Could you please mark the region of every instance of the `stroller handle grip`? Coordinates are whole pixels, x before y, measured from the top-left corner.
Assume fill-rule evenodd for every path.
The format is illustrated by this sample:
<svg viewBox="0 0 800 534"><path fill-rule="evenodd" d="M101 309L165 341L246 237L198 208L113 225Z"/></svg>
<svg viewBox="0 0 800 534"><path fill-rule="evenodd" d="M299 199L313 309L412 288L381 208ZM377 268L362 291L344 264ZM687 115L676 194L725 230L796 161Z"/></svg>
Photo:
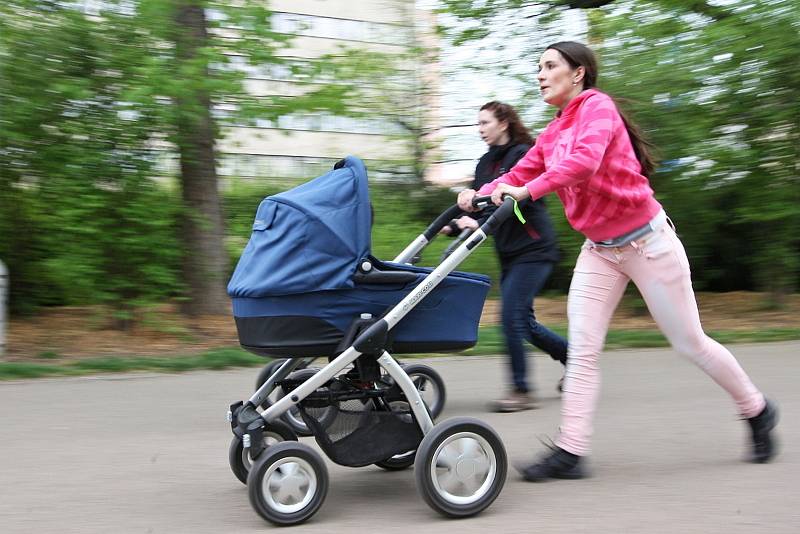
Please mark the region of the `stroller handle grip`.
<svg viewBox="0 0 800 534"><path fill-rule="evenodd" d="M447 225L455 218L465 213L458 205L454 204L441 213L425 230L418 238L404 249L393 261L400 263L406 263L415 264L419 259L419 253L436 237L443 227ZM514 198L506 194L503 205L496 209L481 227L486 235L493 233L496 229L512 215L514 210ZM476 197L473 201L474 206L482 210L492 205L490 196Z"/></svg>
<svg viewBox="0 0 800 534"><path fill-rule="evenodd" d="M472 202L472 206L481 210L492 204L490 195L486 196L477 196L473 197Z"/></svg>
<svg viewBox="0 0 800 534"><path fill-rule="evenodd" d="M434 220L428 227L423 234L426 239L430 241L436 236L443 227L450 223L451 220L465 213L460 209L458 205L454 204L447 209ZM472 206L481 210L491 205L491 196L476 196L472 202Z"/></svg>
<svg viewBox="0 0 800 534"><path fill-rule="evenodd" d="M511 195L505 194L503 196L503 202L488 218L480 228L488 235L492 234L507 220L514 215L514 211L516 200ZM487 199L491 197L483 197Z"/></svg>
<svg viewBox="0 0 800 534"><path fill-rule="evenodd" d="M459 208L458 204L454 204L439 215L428 227L422 234L429 242L436 236L443 227L450 223L451 220L465 213ZM502 205L495 210L490 219L494 218L493 224L488 227L489 233L493 231L513 214L514 204L514 198L509 195L504 195L504 201ZM491 206L491 196L476 196L472 202L474 207L481 209Z"/></svg>
<svg viewBox="0 0 800 534"><path fill-rule="evenodd" d="M463 213L456 203L443 212L427 227L423 234L426 239L430 241L436 236L443 227L450 223L450 221Z"/></svg>

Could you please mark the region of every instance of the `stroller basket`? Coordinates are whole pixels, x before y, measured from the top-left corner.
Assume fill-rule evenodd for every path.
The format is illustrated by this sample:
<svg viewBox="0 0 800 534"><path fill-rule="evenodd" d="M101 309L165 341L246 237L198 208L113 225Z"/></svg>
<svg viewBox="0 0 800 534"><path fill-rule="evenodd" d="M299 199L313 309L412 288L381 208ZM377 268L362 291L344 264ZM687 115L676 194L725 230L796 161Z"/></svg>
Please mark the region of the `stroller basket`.
<svg viewBox="0 0 800 534"><path fill-rule="evenodd" d="M358 467L372 464L415 449L420 445L423 435L406 401L394 401L390 403L387 399L388 390L361 389L344 377L332 380L328 385L317 390L298 403L299 411L305 423L313 433L317 442L333 462L345 466Z"/></svg>

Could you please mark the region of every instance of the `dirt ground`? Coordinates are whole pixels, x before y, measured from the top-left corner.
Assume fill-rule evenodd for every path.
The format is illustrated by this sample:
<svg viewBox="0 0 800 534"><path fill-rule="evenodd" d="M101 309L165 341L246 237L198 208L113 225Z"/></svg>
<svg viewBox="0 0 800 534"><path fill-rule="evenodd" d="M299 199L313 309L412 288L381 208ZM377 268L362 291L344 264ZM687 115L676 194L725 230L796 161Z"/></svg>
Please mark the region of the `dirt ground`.
<svg viewBox="0 0 800 534"><path fill-rule="evenodd" d="M167 305L141 314L133 327L124 331L114 329L108 312L99 307L76 307L49 309L35 317L10 320L5 361L26 361L69 360L89 357L119 355L187 355L212 348L238 345L234 322L230 314L201 317L190 319L179 315L172 306ZM788 297L784 308L777 310L767 309L765 295L749 292L698 293L698 301L704 328L709 331L730 330L755 330L761 328L800 328L800 294ZM622 303L611 323L614 329L654 329L655 325L640 301L627 300ZM536 299L537 318L546 325L566 325L566 297L550 298L541 297ZM498 302L490 299L485 306L482 324L497 324Z"/></svg>

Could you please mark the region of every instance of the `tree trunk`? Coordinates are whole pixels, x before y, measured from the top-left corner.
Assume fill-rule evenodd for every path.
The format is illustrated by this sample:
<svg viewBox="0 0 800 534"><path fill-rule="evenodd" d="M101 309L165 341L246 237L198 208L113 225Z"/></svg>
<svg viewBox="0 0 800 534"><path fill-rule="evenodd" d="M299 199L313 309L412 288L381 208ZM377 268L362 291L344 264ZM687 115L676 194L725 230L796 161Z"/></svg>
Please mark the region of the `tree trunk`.
<svg viewBox="0 0 800 534"><path fill-rule="evenodd" d="M184 311L190 315L213 314L227 311L229 304L225 291L225 275L227 271L227 261L223 246L224 228L216 171L215 130L211 112L210 95L202 89L203 79L196 79L184 86L190 89L177 100L177 139L180 161L180 177L184 210L182 220L182 241L184 245L184 278L186 282L189 300L184 306ZM179 69L184 68L197 57L199 49L208 45L208 37L204 12L201 3L188 0L179 3L176 13L177 53ZM188 71L199 77L208 75L207 64L203 69Z"/></svg>

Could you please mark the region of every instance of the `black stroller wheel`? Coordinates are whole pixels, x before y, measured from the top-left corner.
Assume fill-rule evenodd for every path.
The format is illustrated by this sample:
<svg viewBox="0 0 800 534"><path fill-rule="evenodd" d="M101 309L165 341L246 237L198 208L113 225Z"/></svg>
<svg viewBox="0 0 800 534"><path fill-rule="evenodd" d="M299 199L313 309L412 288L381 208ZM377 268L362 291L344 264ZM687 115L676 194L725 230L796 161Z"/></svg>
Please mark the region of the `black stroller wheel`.
<svg viewBox="0 0 800 534"><path fill-rule="evenodd" d="M313 432L309 429L302 417L298 407L294 406L279 417L298 435L302 437L312 436ZM292 373L286 378L291 380L305 381L320 370L316 368L305 368ZM336 406L330 405L318 418L322 426L327 427L336 417L337 410ZM279 400L284 397L286 393L282 387L278 387L270 394L262 405L265 410Z"/></svg>
<svg viewBox="0 0 800 534"><path fill-rule="evenodd" d="M257 391L277 369L288 360L279 358L272 361L264 366L258 374L255 383L255 391ZM295 370L295 371L307 368L307 365L311 362L308 360L304 360ZM265 408L269 405L261 407Z"/></svg>
<svg viewBox="0 0 800 534"><path fill-rule="evenodd" d="M424 437L418 449L414 468L417 488L423 498L431 508L448 517L467 517L477 514L489 506L501 492L504 485L507 471L507 456L501 440L494 430L485 423L474 418L456 417L439 423Z"/></svg>
<svg viewBox="0 0 800 534"><path fill-rule="evenodd" d="M376 466L389 471L397 471L404 470L413 465L415 461L416 450L409 450L409 451L394 455L384 460L375 463ZM408 420L408 422L412 422L409 405L407 401L392 401L387 404L393 412L399 412L409 414L401 416Z"/></svg>
<svg viewBox="0 0 800 534"><path fill-rule="evenodd" d="M261 454L249 474L247 482L249 499L256 512L266 520L278 525L292 525L300 523L312 517L322 505L327 494L329 479L327 468L321 456L309 446L298 442L284 442L271 447Z"/></svg>
<svg viewBox="0 0 800 534"><path fill-rule="evenodd" d="M275 359L263 367L257 376L255 386L255 391L257 391L266 381L282 364L287 361L284 359Z"/></svg>
<svg viewBox="0 0 800 534"><path fill-rule="evenodd" d="M252 466L249 450L243 447L242 437L234 436L229 447L229 464L233 473L240 482L246 485L248 474ZM267 425L263 432L263 442L264 450L281 442L288 441L297 441L297 435L284 423L280 421L274 421Z"/></svg>
<svg viewBox="0 0 800 534"><path fill-rule="evenodd" d="M396 455L379 462L376 462L375 465L388 471L399 471L404 470L415 464L416 451L408 451L408 452Z"/></svg>
<svg viewBox="0 0 800 534"><path fill-rule="evenodd" d="M421 396L423 401L428 408L432 419L436 419L441 413L444 407L446 399L446 391L443 379L439 373L429 366L422 364L403 365L404 371L408 374Z"/></svg>

